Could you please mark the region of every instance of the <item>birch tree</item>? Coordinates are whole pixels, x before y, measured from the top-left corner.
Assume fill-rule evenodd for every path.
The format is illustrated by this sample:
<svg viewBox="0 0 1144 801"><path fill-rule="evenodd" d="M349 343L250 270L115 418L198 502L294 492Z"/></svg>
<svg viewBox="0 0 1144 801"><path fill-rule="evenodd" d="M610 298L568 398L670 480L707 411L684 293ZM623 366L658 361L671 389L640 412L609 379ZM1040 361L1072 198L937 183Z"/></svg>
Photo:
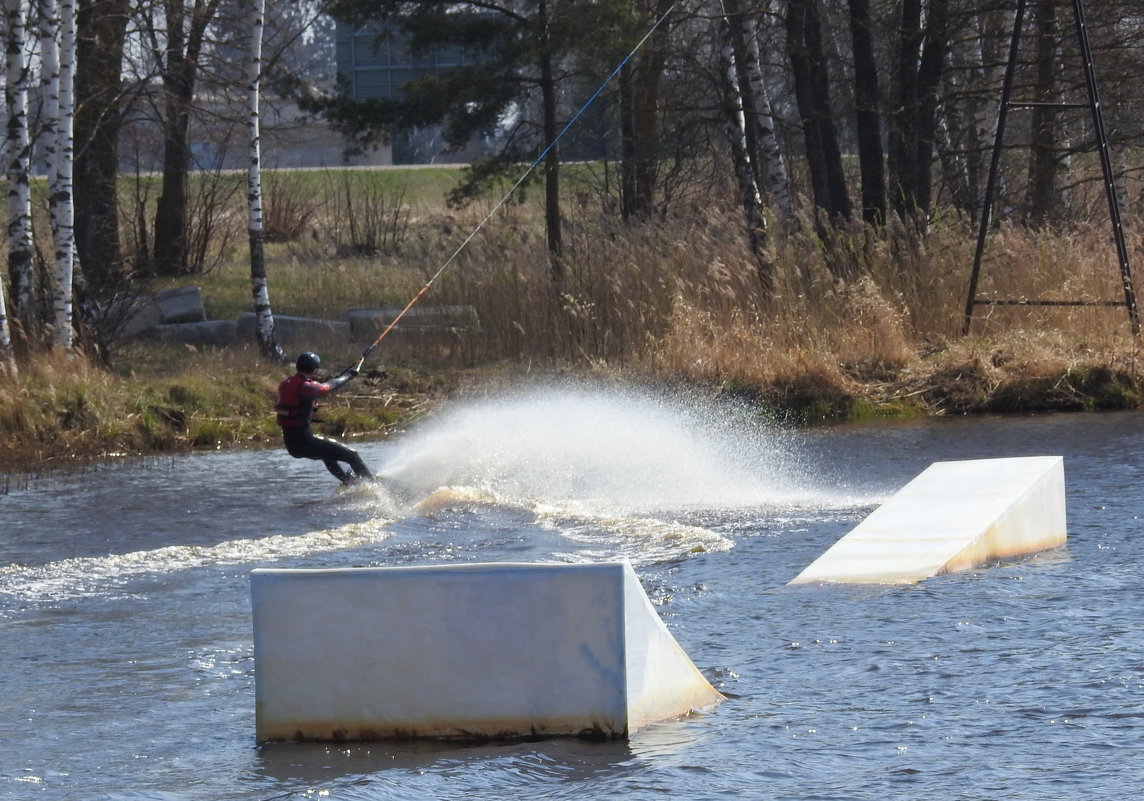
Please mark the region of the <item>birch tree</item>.
<svg viewBox="0 0 1144 801"><path fill-rule="evenodd" d="M40 45L40 74L39 78L41 99L40 130L38 137L40 159L47 164L50 173L57 160L58 137L60 108L60 58L59 45L60 13L58 0L39 0L38 34ZM54 238L56 218L53 212L50 218Z"/></svg>
<svg viewBox="0 0 1144 801"><path fill-rule="evenodd" d="M763 74L758 17L753 14L744 17L742 34L744 47L742 79L744 83L743 93L750 101L746 108L750 113L751 128L754 132L755 148L753 159L757 165L757 180L785 221L793 218L795 211L789 176L776 131L777 127L767 84Z"/></svg>
<svg viewBox="0 0 1144 801"><path fill-rule="evenodd" d="M758 161L762 170L762 187L785 221L794 217L794 194L791 190L791 179L778 137L778 127L771 102L771 94L763 74L763 60L760 48L761 34L756 16L749 16L744 23L747 45L747 85L754 100L753 108L758 139Z"/></svg>
<svg viewBox="0 0 1144 801"><path fill-rule="evenodd" d="M0 282L0 371L13 379L18 373L10 336L8 319L5 304L3 284Z"/></svg>
<svg viewBox="0 0 1144 801"><path fill-rule="evenodd" d="M26 53L26 7L23 0L4 0L6 23L5 106L8 111L5 141L6 171L8 190L8 260L12 311L21 322L26 333L30 330L32 305L32 268L33 262L31 208L29 185L30 159L30 140L28 128L28 91L29 71ZM11 352L11 332L7 316L0 307L0 350Z"/></svg>
<svg viewBox="0 0 1144 801"><path fill-rule="evenodd" d="M251 30L247 70L249 152L248 182L249 238L252 290L254 306L256 335L261 353L268 358L284 362L285 356L275 338L275 327L269 296L265 264L261 180L260 121L260 89L262 66L262 47L265 16L265 0L251 0Z"/></svg>
<svg viewBox="0 0 1144 801"><path fill-rule="evenodd" d="M41 83L44 95L43 124L44 153L48 171L50 219L54 251L55 281L53 300L54 346L69 351L74 345L72 310L73 279L75 262L74 213L72 194L72 175L74 107L75 0L42 0L40 28L41 62Z"/></svg>
<svg viewBox="0 0 1144 801"><path fill-rule="evenodd" d="M13 117L19 116L19 106L14 103L13 87L18 87L23 78L23 10L20 0L5 0L5 14L7 22L5 99L9 114L8 137L12 132ZM3 282L0 280L0 375L10 378L16 377L17 373L6 307ZM11 141L5 141L5 154L13 151ZM13 61L15 61L16 80L12 81ZM26 140L26 118L23 124L24 136ZM24 185L27 186L27 172L24 171ZM26 99L22 117L26 117ZM13 186L9 177L9 187Z"/></svg>
<svg viewBox="0 0 1144 801"><path fill-rule="evenodd" d="M735 57L732 30L733 18L725 15L720 20L720 61L724 101L723 106L727 121L727 133L733 167L746 220L748 240L752 253L757 257L766 244L766 225L762 210L762 197L750 157L749 132L748 120ZM764 280L765 288L770 289L772 281L769 275Z"/></svg>

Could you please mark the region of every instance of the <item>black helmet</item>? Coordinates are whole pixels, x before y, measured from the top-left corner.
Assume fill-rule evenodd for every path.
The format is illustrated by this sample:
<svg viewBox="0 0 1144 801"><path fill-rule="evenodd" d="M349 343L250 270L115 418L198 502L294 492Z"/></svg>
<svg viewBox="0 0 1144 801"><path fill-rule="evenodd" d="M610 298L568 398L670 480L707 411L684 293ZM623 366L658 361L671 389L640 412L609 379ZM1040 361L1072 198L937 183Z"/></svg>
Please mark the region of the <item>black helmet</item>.
<svg viewBox="0 0 1144 801"><path fill-rule="evenodd" d="M309 373L316 372L320 366L320 358L316 353L310 352L304 352L298 356L296 363L296 368L299 373Z"/></svg>

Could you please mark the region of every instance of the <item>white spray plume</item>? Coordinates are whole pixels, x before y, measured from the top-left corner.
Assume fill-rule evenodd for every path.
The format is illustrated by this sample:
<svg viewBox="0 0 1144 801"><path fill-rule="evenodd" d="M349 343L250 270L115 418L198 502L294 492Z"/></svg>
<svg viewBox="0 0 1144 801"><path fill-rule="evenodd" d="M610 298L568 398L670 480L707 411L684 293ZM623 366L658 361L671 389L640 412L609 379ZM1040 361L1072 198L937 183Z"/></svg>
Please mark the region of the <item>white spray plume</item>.
<svg viewBox="0 0 1144 801"><path fill-rule="evenodd" d="M546 503L621 512L680 509L704 509L785 504L807 491L798 489L797 462L782 431L766 426L760 416L729 404L693 401L683 397L630 390L539 388L455 406L438 415L403 440L380 474L421 494L446 486L472 486L504 502L527 504Z"/></svg>

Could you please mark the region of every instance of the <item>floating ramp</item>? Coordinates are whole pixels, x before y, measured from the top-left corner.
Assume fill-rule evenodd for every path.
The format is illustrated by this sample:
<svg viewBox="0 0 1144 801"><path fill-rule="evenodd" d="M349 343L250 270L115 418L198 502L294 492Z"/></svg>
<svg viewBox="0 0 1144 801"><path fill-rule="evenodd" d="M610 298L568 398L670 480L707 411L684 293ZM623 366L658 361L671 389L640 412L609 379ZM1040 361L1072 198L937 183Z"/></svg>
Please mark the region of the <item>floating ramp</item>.
<svg viewBox="0 0 1144 801"><path fill-rule="evenodd" d="M789 583L834 582L899 584L913 583L932 576L962 570L993 561L1025 555L1066 544L1066 529L1063 460L1059 455L942 462L934 463L877 509Z"/></svg>
<svg viewBox="0 0 1144 801"><path fill-rule="evenodd" d="M542 736L624 737L650 723L679 717L717 703L722 697L701 675L661 621L628 562L573 565L494 563L440 566L339 569L258 569L251 574L255 664L256 739L341 741L414 738L504 738Z"/></svg>

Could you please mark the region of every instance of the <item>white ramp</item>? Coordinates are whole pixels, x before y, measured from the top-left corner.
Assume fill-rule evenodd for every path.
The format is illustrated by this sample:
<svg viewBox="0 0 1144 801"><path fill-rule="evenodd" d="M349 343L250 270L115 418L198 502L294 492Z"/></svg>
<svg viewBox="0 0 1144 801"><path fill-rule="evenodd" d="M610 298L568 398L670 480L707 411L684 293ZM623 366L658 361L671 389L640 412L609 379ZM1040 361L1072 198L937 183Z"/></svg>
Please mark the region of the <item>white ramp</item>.
<svg viewBox="0 0 1144 801"><path fill-rule="evenodd" d="M1029 554L1066 544L1066 528L1063 459L1059 455L942 462L934 463L860 523L789 583L821 582L880 583L890 584L911 583L936 575L970 568L987 562Z"/></svg>
<svg viewBox="0 0 1144 801"><path fill-rule="evenodd" d="M575 565L493 564L318 570L259 569L251 573L255 660L257 740L349 740L547 736L623 737L652 722L679 717L716 703L723 697L705 680L660 620L628 562Z"/></svg>

